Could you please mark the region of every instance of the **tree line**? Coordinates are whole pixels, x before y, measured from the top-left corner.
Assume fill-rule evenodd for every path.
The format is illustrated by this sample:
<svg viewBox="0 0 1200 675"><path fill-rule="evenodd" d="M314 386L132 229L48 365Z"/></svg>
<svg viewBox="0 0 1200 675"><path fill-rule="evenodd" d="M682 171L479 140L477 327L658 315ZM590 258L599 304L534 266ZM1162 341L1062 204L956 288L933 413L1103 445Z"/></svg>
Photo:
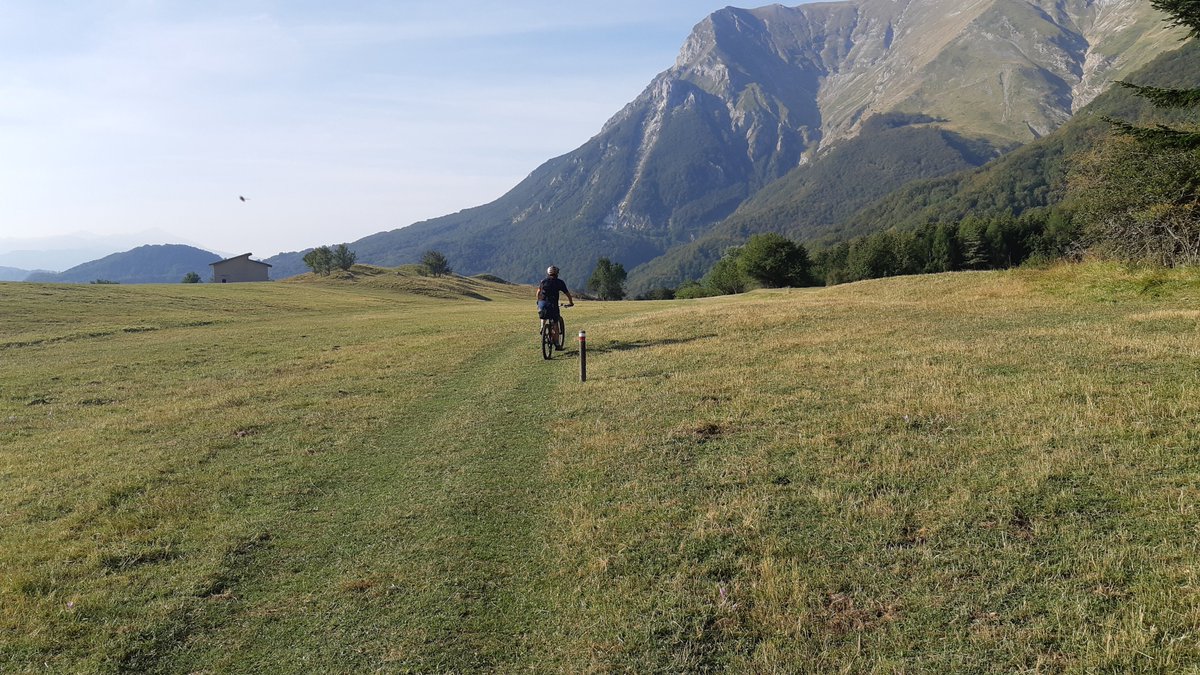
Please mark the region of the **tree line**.
<svg viewBox="0 0 1200 675"><path fill-rule="evenodd" d="M818 281L830 285L891 276L971 270L996 270L1022 265L1032 260L1045 261L1060 258L1071 253L1077 245L1079 232L1071 212L1058 208L1027 211L1019 217L1008 215L978 218L970 216L958 222L928 223L910 231L889 230L860 237L820 251L815 255L814 276Z"/></svg>

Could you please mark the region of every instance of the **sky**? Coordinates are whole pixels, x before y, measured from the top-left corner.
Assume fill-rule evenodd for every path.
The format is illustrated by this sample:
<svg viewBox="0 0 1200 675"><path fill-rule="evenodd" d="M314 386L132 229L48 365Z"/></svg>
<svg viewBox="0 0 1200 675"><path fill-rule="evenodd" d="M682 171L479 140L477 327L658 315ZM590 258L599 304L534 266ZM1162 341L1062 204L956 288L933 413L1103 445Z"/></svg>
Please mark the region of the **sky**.
<svg viewBox="0 0 1200 675"><path fill-rule="evenodd" d="M51 245L48 237L124 235L145 243L188 243L223 254L253 253L257 259L322 244L341 243L492 201L545 161L581 146L659 73L669 68L693 26L728 0L612 0L578 3L567 0L436 0L204 0L0 0L0 252Z"/></svg>

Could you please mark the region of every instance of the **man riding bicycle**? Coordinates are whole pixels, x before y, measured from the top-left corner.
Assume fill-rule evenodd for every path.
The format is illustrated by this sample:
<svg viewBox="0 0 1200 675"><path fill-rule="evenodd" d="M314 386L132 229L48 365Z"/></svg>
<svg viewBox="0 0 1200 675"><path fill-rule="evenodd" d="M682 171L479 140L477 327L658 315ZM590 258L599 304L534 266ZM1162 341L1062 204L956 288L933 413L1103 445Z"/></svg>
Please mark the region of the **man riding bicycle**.
<svg viewBox="0 0 1200 675"><path fill-rule="evenodd" d="M563 322L559 309L559 293L565 294L568 300L568 307L573 306L573 299L565 283L558 278L559 267L551 265L547 270L547 277L540 282L537 289L537 302L539 318L553 320L557 326L558 338L555 342L557 350L563 350L562 343Z"/></svg>

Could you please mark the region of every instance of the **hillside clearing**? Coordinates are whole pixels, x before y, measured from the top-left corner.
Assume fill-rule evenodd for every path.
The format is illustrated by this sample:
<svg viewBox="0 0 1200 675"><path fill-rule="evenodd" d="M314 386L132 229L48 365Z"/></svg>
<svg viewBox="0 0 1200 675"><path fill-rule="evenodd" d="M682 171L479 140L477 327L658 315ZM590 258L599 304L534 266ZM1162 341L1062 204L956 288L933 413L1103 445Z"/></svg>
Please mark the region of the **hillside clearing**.
<svg viewBox="0 0 1200 675"><path fill-rule="evenodd" d="M1200 277L1190 272L1136 271L1095 265L1036 271L943 275L683 302L585 303L565 313L569 331L590 331L589 383L578 384L572 350L542 363L528 289L472 280L492 302L423 295L362 280L234 286L89 287L0 284L11 318L0 330L0 671L308 672L321 671L845 671L1179 670L1200 667L1198 557L1200 477Z"/></svg>

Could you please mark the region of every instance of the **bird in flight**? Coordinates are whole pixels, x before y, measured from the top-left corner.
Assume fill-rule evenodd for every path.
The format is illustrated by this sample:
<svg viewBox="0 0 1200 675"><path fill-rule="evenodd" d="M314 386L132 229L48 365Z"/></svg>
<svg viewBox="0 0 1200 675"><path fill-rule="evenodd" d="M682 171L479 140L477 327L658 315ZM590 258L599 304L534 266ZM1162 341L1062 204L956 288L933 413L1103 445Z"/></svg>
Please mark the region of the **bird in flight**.
<svg viewBox="0 0 1200 675"><path fill-rule="evenodd" d="M239 196L239 200L243 202L245 202L248 200L243 196Z"/></svg>

